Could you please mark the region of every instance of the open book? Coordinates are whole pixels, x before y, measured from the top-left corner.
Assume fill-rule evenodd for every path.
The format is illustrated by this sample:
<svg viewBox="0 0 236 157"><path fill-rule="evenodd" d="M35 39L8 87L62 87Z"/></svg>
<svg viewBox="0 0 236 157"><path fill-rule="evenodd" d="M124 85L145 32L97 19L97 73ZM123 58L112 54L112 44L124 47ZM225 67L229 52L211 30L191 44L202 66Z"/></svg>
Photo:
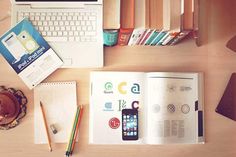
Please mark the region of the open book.
<svg viewBox="0 0 236 157"><path fill-rule="evenodd" d="M203 77L201 73L182 73L160 72L152 72L148 73L140 72L91 72L90 81L91 85L90 96L90 118L89 143L94 144L160 144L183 143L204 143L203 104ZM122 140L122 124L121 111L125 108L131 108L134 107L138 108L138 124L139 136L138 140L126 141Z"/></svg>

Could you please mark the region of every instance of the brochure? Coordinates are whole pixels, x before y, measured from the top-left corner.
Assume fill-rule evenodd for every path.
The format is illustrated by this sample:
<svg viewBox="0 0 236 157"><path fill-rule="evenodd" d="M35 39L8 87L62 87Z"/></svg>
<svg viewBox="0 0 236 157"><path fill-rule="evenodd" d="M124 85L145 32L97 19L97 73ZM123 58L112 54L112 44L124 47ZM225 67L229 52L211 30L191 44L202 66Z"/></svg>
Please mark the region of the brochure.
<svg viewBox="0 0 236 157"><path fill-rule="evenodd" d="M29 88L32 89L42 81L63 64L62 60L58 56L40 34L34 27L27 19L24 19L14 27L5 33L0 39L0 52L10 65L15 71L18 75Z"/></svg>

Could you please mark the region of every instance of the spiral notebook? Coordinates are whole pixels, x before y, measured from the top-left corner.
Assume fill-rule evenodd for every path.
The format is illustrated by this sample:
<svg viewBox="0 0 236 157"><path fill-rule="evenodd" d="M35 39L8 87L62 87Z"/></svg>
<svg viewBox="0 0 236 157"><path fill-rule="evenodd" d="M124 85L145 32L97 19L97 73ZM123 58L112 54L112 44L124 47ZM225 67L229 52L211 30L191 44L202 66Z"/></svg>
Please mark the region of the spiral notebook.
<svg viewBox="0 0 236 157"><path fill-rule="evenodd" d="M54 135L51 129L49 131L49 132L52 143L67 143L68 139L73 123L74 118L74 114L76 110L77 105L76 86L76 82L53 82L49 83L42 83L35 87L34 92L34 140L35 144L43 144L47 143L47 137L46 132L44 126L42 114L40 107L40 100L44 106L48 127L49 129L50 125L54 125L58 132Z"/></svg>

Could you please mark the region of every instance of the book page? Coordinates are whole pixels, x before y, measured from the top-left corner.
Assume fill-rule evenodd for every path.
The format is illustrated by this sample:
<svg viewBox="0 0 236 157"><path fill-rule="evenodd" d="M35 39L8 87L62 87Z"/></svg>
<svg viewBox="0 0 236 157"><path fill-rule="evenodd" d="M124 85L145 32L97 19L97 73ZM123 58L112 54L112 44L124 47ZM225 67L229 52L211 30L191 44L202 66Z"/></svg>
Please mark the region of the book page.
<svg viewBox="0 0 236 157"><path fill-rule="evenodd" d="M89 143L94 144L139 144L143 143L144 127L143 128L144 120L143 112L144 104L144 80L145 74L137 72L92 72L90 76L91 87L90 100L90 110L89 123L90 127L89 132ZM139 139L127 141L128 140L122 140L122 117L121 111L126 108L129 109L134 107L138 107L138 128Z"/></svg>
<svg viewBox="0 0 236 157"><path fill-rule="evenodd" d="M147 105L147 128L148 144L157 144L180 143L197 143L198 135L198 130L197 111L195 111L195 105L198 99L198 73L165 73L159 72L161 73L151 73L147 74L147 97L146 101Z"/></svg>

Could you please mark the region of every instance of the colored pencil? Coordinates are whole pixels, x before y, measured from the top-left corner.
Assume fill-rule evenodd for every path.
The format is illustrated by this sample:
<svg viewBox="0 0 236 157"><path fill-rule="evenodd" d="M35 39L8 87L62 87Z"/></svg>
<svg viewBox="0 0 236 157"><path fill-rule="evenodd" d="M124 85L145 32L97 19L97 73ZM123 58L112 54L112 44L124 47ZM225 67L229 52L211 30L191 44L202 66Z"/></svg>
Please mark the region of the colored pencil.
<svg viewBox="0 0 236 157"><path fill-rule="evenodd" d="M40 100L40 107L42 112L44 124L46 132L48 143L50 153L52 150L51 143L51 139L50 139L48 127L45 113L42 102Z"/></svg>
<svg viewBox="0 0 236 157"><path fill-rule="evenodd" d="M78 133L79 127L81 120L83 112L83 107L81 104L80 109L80 111L78 121L76 126L75 135L73 140L72 147L70 154L72 155L76 141L76 140Z"/></svg>
<svg viewBox="0 0 236 157"><path fill-rule="evenodd" d="M70 155L72 143L74 137L74 133L76 128L76 125L77 123L80 110L80 107L77 107L77 109L74 120L73 125L71 131L70 137L68 143L66 151L66 154L64 155L69 156Z"/></svg>

